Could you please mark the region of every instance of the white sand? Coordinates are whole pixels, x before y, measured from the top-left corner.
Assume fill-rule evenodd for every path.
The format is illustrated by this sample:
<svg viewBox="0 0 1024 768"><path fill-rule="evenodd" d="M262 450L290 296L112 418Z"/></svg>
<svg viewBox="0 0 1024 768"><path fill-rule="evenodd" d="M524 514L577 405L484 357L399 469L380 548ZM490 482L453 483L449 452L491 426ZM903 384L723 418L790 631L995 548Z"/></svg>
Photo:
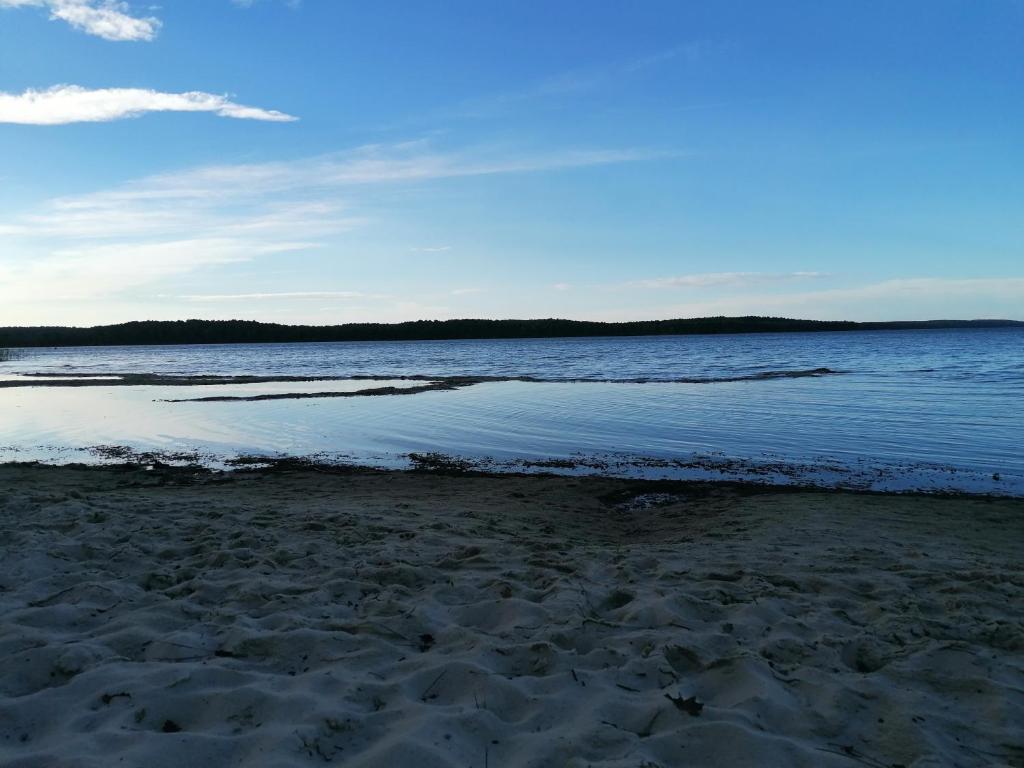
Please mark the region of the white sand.
<svg viewBox="0 0 1024 768"><path fill-rule="evenodd" d="M634 485L620 481L555 478L460 478L407 474L247 474L234 477L6 466L0 470L0 758L2 766L386 766L504 768L510 766L1024 766L1024 502L690 489L661 507L627 503ZM701 704L680 708L666 697L693 697Z"/></svg>

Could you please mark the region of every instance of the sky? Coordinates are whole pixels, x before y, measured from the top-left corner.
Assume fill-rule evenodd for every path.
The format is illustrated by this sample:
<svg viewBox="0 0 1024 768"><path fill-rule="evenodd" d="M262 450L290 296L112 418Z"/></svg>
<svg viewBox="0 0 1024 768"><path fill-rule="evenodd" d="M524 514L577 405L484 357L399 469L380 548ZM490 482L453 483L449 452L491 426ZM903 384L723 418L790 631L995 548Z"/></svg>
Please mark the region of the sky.
<svg viewBox="0 0 1024 768"><path fill-rule="evenodd" d="M996 317L1024 320L1024 0L595 1L591 0L165 0L163 5L112 0L0 0L0 325L89 325L146 319L227 318L317 324L470 317L623 320L751 314L826 319L881 320Z"/></svg>

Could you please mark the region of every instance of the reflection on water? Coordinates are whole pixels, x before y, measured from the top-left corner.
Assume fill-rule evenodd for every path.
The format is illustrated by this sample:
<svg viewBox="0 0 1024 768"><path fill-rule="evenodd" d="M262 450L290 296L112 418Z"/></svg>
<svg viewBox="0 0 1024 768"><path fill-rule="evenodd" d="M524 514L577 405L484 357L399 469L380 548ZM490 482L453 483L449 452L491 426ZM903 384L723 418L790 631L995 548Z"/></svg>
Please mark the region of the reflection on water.
<svg viewBox="0 0 1024 768"><path fill-rule="evenodd" d="M942 389L920 385L912 392L900 383L878 377L850 375L845 377L714 384L581 384L502 382L408 396L252 402L168 403L161 400L185 396L365 388L366 382L295 382L185 387L156 386L0 389L3 418L0 459L80 461L91 457L77 450L99 445L124 445L138 450L195 451L222 459L236 455L313 455L385 466L406 466L408 454L433 452L500 462L533 462L584 456L612 462L603 471L675 477L747 477L756 466L758 479L815 481L856 486L942 488L1024 494L1024 461L1019 450L1024 420L1018 410L1006 410L1004 397L985 391L944 398Z"/></svg>

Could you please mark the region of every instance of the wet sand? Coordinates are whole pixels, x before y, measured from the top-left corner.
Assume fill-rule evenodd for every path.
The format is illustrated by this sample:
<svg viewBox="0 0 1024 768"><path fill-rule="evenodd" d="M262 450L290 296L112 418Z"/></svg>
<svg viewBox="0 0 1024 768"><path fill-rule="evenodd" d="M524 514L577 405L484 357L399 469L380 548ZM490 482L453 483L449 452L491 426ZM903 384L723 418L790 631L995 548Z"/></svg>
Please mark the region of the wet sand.
<svg viewBox="0 0 1024 768"><path fill-rule="evenodd" d="M224 474L191 470L5 466L0 466L0 760L3 766L477 766L959 766L1024 765L1024 502L563 477L483 476L429 472L329 471L300 467Z"/></svg>

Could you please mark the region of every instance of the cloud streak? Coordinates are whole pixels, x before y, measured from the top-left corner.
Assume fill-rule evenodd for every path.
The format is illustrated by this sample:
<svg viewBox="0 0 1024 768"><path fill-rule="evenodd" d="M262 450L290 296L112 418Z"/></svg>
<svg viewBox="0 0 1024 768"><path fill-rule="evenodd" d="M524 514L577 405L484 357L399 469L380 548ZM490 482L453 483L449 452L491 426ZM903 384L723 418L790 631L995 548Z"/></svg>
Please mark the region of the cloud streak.
<svg viewBox="0 0 1024 768"><path fill-rule="evenodd" d="M625 285L629 287L640 287L654 289L682 288L727 287L747 286L768 283L799 281L827 277L824 273L799 271L788 273L730 272L693 274L633 281Z"/></svg>
<svg viewBox="0 0 1024 768"><path fill-rule="evenodd" d="M87 122L104 122L135 117L154 112L207 112L223 117L279 122L290 122L298 119L276 110L267 110L238 104L222 96L201 92L167 93L144 89L127 88L87 89L73 85L58 85L42 91L29 89L20 94L0 92L0 123L31 125L58 125Z"/></svg>
<svg viewBox="0 0 1024 768"><path fill-rule="evenodd" d="M234 5L240 8L247 9L251 8L256 4L257 0L230 0ZM294 10L300 8L302 4L302 0L284 0L284 4L289 8Z"/></svg>
<svg viewBox="0 0 1024 768"><path fill-rule="evenodd" d="M634 149L567 150L538 153L506 153L484 148L460 151L438 151L421 141L388 145L366 145L349 151L286 162L207 166L175 173L156 175L103 192L53 201L53 207L62 211L62 218L74 217L76 211L93 211L97 208L119 210L126 205L150 205L156 207L161 216L175 216L181 203L210 205L286 193L313 195L322 200L331 190L352 189L360 186L433 181L450 178L550 171L630 162L652 158L659 155Z"/></svg>
<svg viewBox="0 0 1024 768"><path fill-rule="evenodd" d="M128 4L114 0L0 0L0 9L7 8L40 7L49 10L51 19L65 22L74 28L87 34L111 41L150 41L155 38L161 24L155 17L142 17L131 14Z"/></svg>
<svg viewBox="0 0 1024 768"><path fill-rule="evenodd" d="M186 295L179 297L185 300L199 302L240 301L289 300L375 299L383 297L375 294L368 294L356 291L304 291L297 292L254 293L236 294L200 294Z"/></svg>

